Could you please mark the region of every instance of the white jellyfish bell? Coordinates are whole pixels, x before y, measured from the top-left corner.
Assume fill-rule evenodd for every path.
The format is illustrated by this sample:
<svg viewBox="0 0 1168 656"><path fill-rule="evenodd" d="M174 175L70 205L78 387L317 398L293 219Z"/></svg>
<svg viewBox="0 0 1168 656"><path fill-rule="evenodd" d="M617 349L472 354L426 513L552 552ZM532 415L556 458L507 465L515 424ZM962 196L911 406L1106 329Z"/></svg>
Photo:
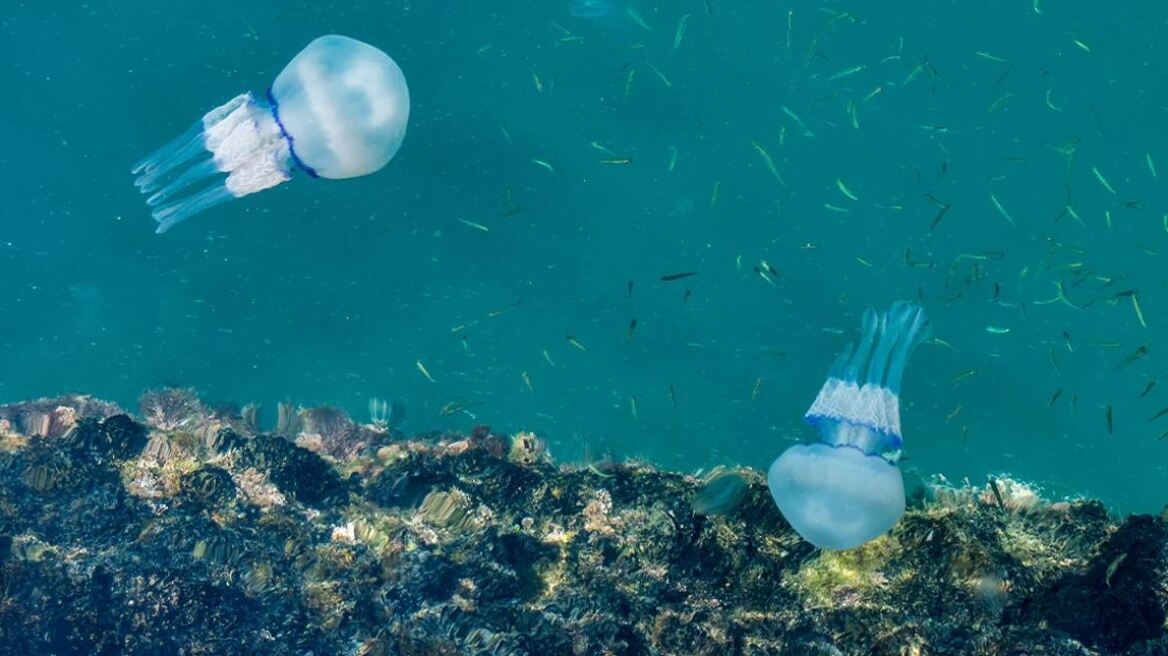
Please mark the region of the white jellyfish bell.
<svg viewBox="0 0 1168 656"><path fill-rule="evenodd" d="M337 34L316 38L287 64L261 100L248 91L207 113L189 131L133 166L136 186L146 195L160 234L197 213L224 202L267 189L288 180L297 168L312 177L339 179L363 176L379 171L394 157L404 139L410 108L408 88L402 71L385 52L360 41Z"/></svg>

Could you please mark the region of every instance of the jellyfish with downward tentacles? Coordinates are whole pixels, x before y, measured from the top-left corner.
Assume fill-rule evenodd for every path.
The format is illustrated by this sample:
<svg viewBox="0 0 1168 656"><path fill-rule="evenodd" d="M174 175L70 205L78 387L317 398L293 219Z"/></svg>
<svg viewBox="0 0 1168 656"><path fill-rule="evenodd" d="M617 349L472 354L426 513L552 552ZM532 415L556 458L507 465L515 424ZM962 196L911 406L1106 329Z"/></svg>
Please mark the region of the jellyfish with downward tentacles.
<svg viewBox="0 0 1168 656"><path fill-rule="evenodd" d="M897 302L883 315L869 308L864 316L861 342L854 352L849 344L836 361L804 419L820 431L819 443L793 445L774 461L768 472L768 486L782 514L799 534L814 545L826 549L849 549L860 545L889 530L906 510L903 480L896 464L902 442L899 409L899 394L905 366L914 348L930 336L930 326L922 308L908 302Z"/></svg>

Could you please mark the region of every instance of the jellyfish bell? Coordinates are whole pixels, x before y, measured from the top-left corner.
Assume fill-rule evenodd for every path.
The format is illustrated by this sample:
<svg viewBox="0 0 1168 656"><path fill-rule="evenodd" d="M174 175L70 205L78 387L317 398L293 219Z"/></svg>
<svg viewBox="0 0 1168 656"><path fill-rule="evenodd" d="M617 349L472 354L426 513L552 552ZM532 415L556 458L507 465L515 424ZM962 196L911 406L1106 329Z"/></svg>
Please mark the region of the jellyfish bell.
<svg viewBox="0 0 1168 656"><path fill-rule="evenodd" d="M409 91L402 71L388 55L372 46L346 36L326 35L313 40L283 68L262 99L247 92L210 111L183 135L133 166L136 186L145 194L160 233L201 211L230 200L267 189L287 181L298 170L315 178L342 179L363 176L379 171L395 156L404 138L409 116Z"/></svg>

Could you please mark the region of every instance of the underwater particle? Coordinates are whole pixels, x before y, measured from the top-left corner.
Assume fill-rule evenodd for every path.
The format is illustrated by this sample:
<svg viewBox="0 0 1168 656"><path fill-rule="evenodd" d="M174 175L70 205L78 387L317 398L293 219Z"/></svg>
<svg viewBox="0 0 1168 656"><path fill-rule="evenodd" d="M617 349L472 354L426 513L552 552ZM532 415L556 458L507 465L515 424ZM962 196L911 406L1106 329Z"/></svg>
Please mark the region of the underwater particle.
<svg viewBox="0 0 1168 656"><path fill-rule="evenodd" d="M744 476L738 472L727 470L716 471L706 477L700 490L696 493L691 501L691 506L695 514L702 515L723 515L732 513L741 503L749 490L748 483Z"/></svg>
<svg viewBox="0 0 1168 656"><path fill-rule="evenodd" d="M410 108L408 88L402 71L388 55L373 46L345 36L327 34L312 41L289 62L268 89L266 100L247 92L212 110L184 134L134 165L135 185L146 195L160 234L193 215L230 200L268 189L289 180L298 168L314 178L341 179L364 176L380 170L394 157L404 139Z"/></svg>
<svg viewBox="0 0 1168 656"><path fill-rule="evenodd" d="M823 549L851 549L880 536L892 527L905 511L904 482L895 464L902 444L899 413L899 395L904 369L914 348L930 337L931 329L923 309L909 302L897 302L883 315L870 308L864 313L861 342L855 349L849 344L837 359L817 397L805 415L805 420L820 430L819 443L793 445L774 461L768 472L768 486L779 509L794 529L806 540Z"/></svg>

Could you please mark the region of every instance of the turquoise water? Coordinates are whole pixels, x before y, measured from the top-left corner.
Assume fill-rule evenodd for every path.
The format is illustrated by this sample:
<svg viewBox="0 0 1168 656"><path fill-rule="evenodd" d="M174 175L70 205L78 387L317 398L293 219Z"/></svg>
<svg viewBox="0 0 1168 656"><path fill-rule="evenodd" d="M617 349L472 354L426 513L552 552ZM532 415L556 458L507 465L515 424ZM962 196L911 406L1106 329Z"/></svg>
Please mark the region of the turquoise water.
<svg viewBox="0 0 1168 656"><path fill-rule="evenodd" d="M132 407L144 388L191 385L210 401L264 403L270 423L277 400L340 405L362 419L369 397L395 399L406 408L405 430L466 429L476 423L541 433L559 459L638 456L683 469L740 463L762 468L791 443L814 436L800 421L835 356L857 334L863 309L909 298L929 310L938 342L922 346L909 366L901 401L909 471L958 479L1008 472L1058 495L1095 495L1120 511L1156 511L1165 501L1168 417L1149 421L1168 401L1168 380L1141 394L1163 371L1168 315L1162 253L1168 246L1168 200L1147 159L1168 168L1162 41L1168 5L909 2L878 10L861 3L616 2L601 19L572 18L564 2L325 3L8 3L0 19L0 81L6 90L0 217L0 401L82 390ZM128 172L132 162L181 133L206 111L247 90L261 91L310 39L334 31L384 48L405 70L413 100L409 135L396 159L378 175L338 183L304 179L216 208L159 237ZM763 259L776 269L771 284L753 270ZM698 275L667 283L659 277L687 270ZM1148 355L1121 366L1142 345Z"/></svg>

